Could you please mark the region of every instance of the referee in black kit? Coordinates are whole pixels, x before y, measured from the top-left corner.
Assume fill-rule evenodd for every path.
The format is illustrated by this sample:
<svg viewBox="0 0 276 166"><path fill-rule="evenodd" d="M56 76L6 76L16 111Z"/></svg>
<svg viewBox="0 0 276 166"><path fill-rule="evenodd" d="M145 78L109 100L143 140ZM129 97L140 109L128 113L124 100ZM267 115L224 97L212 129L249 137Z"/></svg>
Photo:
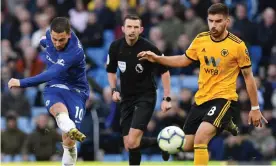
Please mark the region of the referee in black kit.
<svg viewBox="0 0 276 166"><path fill-rule="evenodd" d="M167 67L147 61L139 61L137 54L148 49L161 56L162 54L154 45L147 40L139 36L143 30L141 19L135 15L127 15L124 20L124 24L121 29L125 33L124 37L113 42L110 47L107 62L108 81L112 89L112 99L116 102L120 101L121 118L120 122L124 143L125 150L129 151L129 165L140 165L141 157L140 148L158 146L156 138L142 137L152 116L156 102L156 84L154 78L154 72L161 73L161 75L164 91L164 97L161 106L162 111L166 111L171 108L170 87L170 75ZM120 72L121 94L116 88L116 75L117 67L119 67ZM166 162L169 158L169 154L165 152L162 152L162 157Z"/></svg>

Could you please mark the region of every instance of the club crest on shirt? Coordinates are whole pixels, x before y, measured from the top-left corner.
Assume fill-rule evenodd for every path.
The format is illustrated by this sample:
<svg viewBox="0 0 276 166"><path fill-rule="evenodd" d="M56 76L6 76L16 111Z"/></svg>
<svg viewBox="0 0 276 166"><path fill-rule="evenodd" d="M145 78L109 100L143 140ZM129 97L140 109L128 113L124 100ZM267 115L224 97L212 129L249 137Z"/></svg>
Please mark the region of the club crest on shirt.
<svg viewBox="0 0 276 166"><path fill-rule="evenodd" d="M62 59L58 59L56 64L58 64L62 66L66 65L65 64L64 60Z"/></svg>
<svg viewBox="0 0 276 166"><path fill-rule="evenodd" d="M118 61L118 66L121 72L124 73L126 70L126 62L120 61Z"/></svg>
<svg viewBox="0 0 276 166"><path fill-rule="evenodd" d="M223 49L221 52L221 55L224 57L226 57L229 53L227 49Z"/></svg>
<svg viewBox="0 0 276 166"><path fill-rule="evenodd" d="M142 65L141 64L137 64L135 68L136 72L138 73L142 73L143 71L144 70Z"/></svg>
<svg viewBox="0 0 276 166"><path fill-rule="evenodd" d="M46 107L47 106L50 104L50 100L47 100L45 103Z"/></svg>
<svg viewBox="0 0 276 166"><path fill-rule="evenodd" d="M246 56L247 54L249 57L249 53L247 49L245 49Z"/></svg>

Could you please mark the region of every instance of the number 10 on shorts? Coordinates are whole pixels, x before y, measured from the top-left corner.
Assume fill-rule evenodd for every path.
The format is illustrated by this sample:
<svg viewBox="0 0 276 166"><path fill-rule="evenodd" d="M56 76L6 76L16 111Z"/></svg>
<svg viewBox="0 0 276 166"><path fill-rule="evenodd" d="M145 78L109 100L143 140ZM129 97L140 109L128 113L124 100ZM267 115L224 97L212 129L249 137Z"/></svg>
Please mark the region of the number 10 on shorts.
<svg viewBox="0 0 276 166"><path fill-rule="evenodd" d="M76 111L75 118L80 120L81 121L83 117L83 109L80 109L80 107L76 106Z"/></svg>

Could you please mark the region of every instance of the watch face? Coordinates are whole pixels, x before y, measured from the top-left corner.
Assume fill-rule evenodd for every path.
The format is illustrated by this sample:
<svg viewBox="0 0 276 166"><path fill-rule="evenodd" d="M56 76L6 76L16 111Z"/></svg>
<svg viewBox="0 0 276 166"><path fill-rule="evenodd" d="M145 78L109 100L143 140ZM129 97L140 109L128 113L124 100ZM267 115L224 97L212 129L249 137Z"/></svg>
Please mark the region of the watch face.
<svg viewBox="0 0 276 166"><path fill-rule="evenodd" d="M172 101L171 100L171 97L165 97L164 100L168 102Z"/></svg>

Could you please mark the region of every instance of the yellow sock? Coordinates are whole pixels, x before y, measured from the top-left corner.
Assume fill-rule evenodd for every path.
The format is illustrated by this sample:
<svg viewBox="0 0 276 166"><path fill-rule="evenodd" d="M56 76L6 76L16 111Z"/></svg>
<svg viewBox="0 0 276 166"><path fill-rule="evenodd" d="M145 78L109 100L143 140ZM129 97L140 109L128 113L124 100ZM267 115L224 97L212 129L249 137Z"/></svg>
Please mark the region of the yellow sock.
<svg viewBox="0 0 276 166"><path fill-rule="evenodd" d="M195 144L194 147L194 165L208 165L209 158L207 146L206 144Z"/></svg>

